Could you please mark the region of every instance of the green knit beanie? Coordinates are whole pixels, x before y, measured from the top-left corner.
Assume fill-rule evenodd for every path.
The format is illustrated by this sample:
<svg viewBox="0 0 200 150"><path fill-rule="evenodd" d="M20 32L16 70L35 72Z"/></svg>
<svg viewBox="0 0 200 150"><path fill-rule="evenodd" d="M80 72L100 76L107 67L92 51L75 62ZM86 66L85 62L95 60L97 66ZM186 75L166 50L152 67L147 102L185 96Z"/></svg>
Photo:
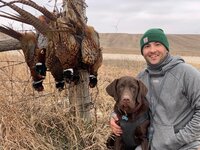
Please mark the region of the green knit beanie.
<svg viewBox="0 0 200 150"><path fill-rule="evenodd" d="M140 44L142 56L143 54L143 47L147 44L151 42L159 42L165 46L168 51L169 51L169 44L166 36L163 30L158 28L152 28L154 29L150 29L146 31L140 40Z"/></svg>

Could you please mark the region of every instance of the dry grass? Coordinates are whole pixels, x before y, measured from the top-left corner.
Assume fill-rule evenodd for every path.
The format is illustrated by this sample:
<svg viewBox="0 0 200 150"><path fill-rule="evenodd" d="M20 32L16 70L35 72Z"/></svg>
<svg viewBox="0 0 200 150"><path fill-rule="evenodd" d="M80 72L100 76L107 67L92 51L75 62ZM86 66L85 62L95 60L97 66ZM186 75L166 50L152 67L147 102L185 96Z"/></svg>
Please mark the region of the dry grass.
<svg viewBox="0 0 200 150"><path fill-rule="evenodd" d="M38 93L33 90L31 86L31 80L29 71L25 63L20 63L24 61L23 56L18 56L11 53L1 53L0 58L1 61L0 66L0 112L0 149L9 150L7 149L20 150L27 149L34 150L105 150L105 141L110 133L110 129L108 125L108 117L113 108L114 100L106 94L105 87L115 78L126 75L136 76L138 72L144 68L144 62L122 61L112 60L114 61L105 60L99 71L99 76L98 89L91 89L90 91L92 99L95 103L95 109L90 110L94 116L92 122L87 122L79 118L75 118L69 113L70 107L67 103L67 90L63 91L60 93L55 89L53 80L50 74L47 74L47 77L45 81L45 86L46 90L42 93ZM200 68L197 64L196 67Z"/></svg>

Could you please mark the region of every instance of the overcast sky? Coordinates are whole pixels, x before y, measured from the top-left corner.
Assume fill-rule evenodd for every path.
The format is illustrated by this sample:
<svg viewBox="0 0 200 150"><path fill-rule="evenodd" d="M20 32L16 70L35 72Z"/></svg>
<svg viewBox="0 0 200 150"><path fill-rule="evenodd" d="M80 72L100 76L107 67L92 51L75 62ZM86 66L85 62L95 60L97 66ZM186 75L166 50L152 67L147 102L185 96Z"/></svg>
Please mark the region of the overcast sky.
<svg viewBox="0 0 200 150"><path fill-rule="evenodd" d="M88 6L86 10L86 14L88 18L88 24L94 26L97 31L101 33L142 33L148 29L154 27L158 27L164 29L165 32L169 34L173 33L184 34L200 34L200 0L85 0ZM32 0L34 1L47 7L47 8L51 8L51 4L47 4L49 0Z"/></svg>
<svg viewBox="0 0 200 150"><path fill-rule="evenodd" d="M88 19L88 23L94 26L100 32L106 32L129 33L142 33L148 29L153 27L157 27L162 28L168 33L178 33L182 34L185 33L200 34L200 0L85 0L88 5L87 12Z"/></svg>

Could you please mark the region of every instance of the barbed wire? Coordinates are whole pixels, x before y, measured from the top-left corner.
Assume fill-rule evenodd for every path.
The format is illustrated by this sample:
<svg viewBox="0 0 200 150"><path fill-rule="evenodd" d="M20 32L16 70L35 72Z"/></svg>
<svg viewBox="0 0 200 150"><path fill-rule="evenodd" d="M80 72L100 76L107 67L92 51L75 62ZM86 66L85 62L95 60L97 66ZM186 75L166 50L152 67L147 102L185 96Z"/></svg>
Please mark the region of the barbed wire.
<svg viewBox="0 0 200 150"><path fill-rule="evenodd" d="M0 61L0 63L1 63L5 62L3 63L7 62L5 63L12 62L10 63L19 62L15 64L14 64L1 67L0 68L1 69L7 68L8 67L15 66L23 64L25 64L25 62L23 61Z"/></svg>
<svg viewBox="0 0 200 150"><path fill-rule="evenodd" d="M21 101L20 98L16 101L13 101L9 103L9 105L13 105L24 102L30 101L34 99L36 100L39 99L50 97L55 97L56 93L55 91L53 92L46 92L40 93L40 94L34 91L34 88L31 94L30 91L28 93L22 92L24 93L18 93L14 92L15 88L13 86L16 84L27 84L32 82L31 77L30 75L27 80L25 79L14 79L18 77L16 77L14 71L13 72L14 67L20 66L21 65L25 65L27 68L28 71L28 66L26 66L26 63L25 61L11 60L2 60L1 59L0 64L8 63L5 65L0 65L0 71L4 72L0 74L2 76L6 76L6 78L9 74L8 72L6 75L6 71L7 67L9 69L11 68L10 72L12 72L10 78L6 79L1 78L0 81L0 82L4 83L4 86L9 84L10 83L12 88L6 90L10 92L8 92L0 93L0 96L9 97L21 97ZM91 101L87 103L85 103L83 107L86 108L86 109L82 111L87 111L93 109L94 109L96 115L96 113L97 109L95 104L97 99L98 94L99 96L99 90L97 86L96 88L96 92L95 90L91 90L93 91L85 98L90 98ZM65 86L64 90L63 91L65 92L64 96L59 96L62 98L68 98L69 94L68 96L69 93L65 91L69 90L69 86ZM48 86L48 85L52 86L55 82L48 80L50 81L43 82L44 86ZM27 85L23 87L25 88L26 86L28 87ZM76 107L81 107L77 105Z"/></svg>

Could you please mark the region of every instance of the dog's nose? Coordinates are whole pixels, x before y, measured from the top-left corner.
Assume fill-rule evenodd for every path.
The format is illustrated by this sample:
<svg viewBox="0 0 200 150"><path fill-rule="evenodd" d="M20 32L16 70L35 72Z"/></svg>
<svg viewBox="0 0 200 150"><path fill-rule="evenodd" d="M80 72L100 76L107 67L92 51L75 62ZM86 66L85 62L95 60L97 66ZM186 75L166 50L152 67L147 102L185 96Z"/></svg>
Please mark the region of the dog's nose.
<svg viewBox="0 0 200 150"><path fill-rule="evenodd" d="M122 98L122 101L125 103L129 103L130 101L130 97L128 95L124 95Z"/></svg>
<svg viewBox="0 0 200 150"><path fill-rule="evenodd" d="M123 101L126 102L130 102L130 99L128 98L124 98Z"/></svg>

